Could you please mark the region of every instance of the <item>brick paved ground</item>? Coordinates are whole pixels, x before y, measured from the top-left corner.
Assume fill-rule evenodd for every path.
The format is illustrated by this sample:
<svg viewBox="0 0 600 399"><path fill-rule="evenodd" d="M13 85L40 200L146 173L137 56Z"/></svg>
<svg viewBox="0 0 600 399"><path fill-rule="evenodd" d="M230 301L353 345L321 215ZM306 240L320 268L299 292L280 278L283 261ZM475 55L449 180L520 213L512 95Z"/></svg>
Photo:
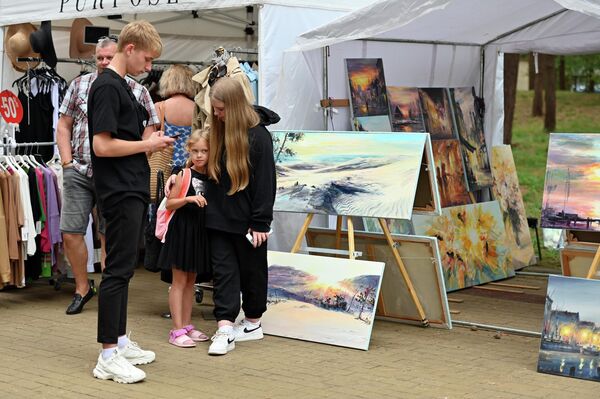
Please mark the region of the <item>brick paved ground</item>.
<svg viewBox="0 0 600 399"><path fill-rule="evenodd" d="M385 398L541 398L597 397L598 383L536 373L539 339L510 335L494 338L495 332L456 327L452 330L426 329L389 322L375 321L369 352L268 336L264 341L240 343L233 352L223 357L208 357L205 344L193 349L179 349L168 344L166 339L171 322L158 316L167 309L167 286L154 275L138 268L130 290L129 326L133 331L132 337L145 347L156 350L158 361L142 367L149 375L144 383L125 385L95 379L90 375L98 354L95 338L97 300L93 299L81 315L65 316L64 310L70 300L73 287L65 284L59 292L40 281L28 289L0 292L0 398L85 398L89 397L152 398ZM538 331L543 317L543 305L534 299L527 302L485 296L468 290L449 295L465 302L451 304L451 308L461 312L454 319L509 326ZM202 320L202 313L210 313L210 305L198 305L193 312L198 325L212 334L215 322ZM519 277L517 282L542 286L535 295L545 295L545 279Z"/></svg>

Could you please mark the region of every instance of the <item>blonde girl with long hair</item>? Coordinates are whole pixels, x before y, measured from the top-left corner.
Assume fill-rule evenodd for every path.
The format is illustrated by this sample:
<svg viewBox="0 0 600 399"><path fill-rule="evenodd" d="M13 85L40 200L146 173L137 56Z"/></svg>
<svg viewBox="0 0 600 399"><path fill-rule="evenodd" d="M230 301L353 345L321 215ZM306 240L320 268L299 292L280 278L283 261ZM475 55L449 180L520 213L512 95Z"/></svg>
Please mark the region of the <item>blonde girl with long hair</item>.
<svg viewBox="0 0 600 399"><path fill-rule="evenodd" d="M211 87L210 94L212 117L210 121L210 137L211 149L207 168L209 179L206 198L210 205L207 209L206 224L209 240L213 273L215 313L218 329L212 340L208 353L212 355L223 355L235 348L235 342L263 339L263 335L260 318L266 310L267 288L267 241L272 220L276 186L275 168L271 135L264 125L279 119L272 111L273 120L264 120L247 101L241 84L234 79L223 77ZM234 324L241 307L246 317L238 324ZM240 300L240 290L243 297L243 306ZM260 115L268 115L263 111Z"/></svg>
<svg viewBox="0 0 600 399"><path fill-rule="evenodd" d="M183 171L178 174L175 180L175 186L170 192L167 202L167 209L177 210L170 221L158 262L161 269L172 271L172 282L169 294L169 304L173 328L169 334L169 343L177 347L186 348L195 347L197 342L206 341L210 338L191 323L192 309L195 293L194 285L198 274L204 282L210 280L210 264L208 239L205 226L207 201L205 195L208 177L207 168L210 153L209 144L209 132L205 130L196 130L191 133L185 147L189 155L186 165L191 175L187 191L181 198L179 195L184 187Z"/></svg>

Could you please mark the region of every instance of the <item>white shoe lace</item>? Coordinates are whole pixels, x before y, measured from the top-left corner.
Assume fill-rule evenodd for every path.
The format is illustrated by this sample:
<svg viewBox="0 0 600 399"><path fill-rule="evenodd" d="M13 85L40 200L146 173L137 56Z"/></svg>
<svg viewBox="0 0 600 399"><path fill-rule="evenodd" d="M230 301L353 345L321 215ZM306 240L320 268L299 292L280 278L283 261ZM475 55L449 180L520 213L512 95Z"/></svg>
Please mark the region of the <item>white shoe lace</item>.
<svg viewBox="0 0 600 399"><path fill-rule="evenodd" d="M218 331L211 337L211 341L213 341L213 342L219 339L219 338L223 338L228 339L228 338L230 334L223 332Z"/></svg>

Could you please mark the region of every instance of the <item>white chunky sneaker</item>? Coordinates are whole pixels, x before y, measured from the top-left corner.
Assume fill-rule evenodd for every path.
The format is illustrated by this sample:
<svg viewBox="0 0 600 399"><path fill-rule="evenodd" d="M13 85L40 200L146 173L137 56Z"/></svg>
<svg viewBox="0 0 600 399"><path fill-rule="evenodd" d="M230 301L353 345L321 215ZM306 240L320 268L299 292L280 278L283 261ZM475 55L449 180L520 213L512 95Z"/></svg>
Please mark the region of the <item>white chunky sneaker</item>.
<svg viewBox="0 0 600 399"><path fill-rule="evenodd" d="M234 334L229 334L221 331L217 331L213 337L211 338L212 342L208 350L208 355L224 355L235 348L235 338Z"/></svg>
<svg viewBox="0 0 600 399"><path fill-rule="evenodd" d="M239 342L264 339L263 330L259 321L258 326L254 325L253 327L245 318L239 322L234 325L234 332L235 340Z"/></svg>
<svg viewBox="0 0 600 399"><path fill-rule="evenodd" d="M145 350L141 349L137 343L133 341L129 338L130 334L128 336L129 342L125 347L120 350L124 358L128 360L132 365L139 365L151 363L155 360L156 356L153 351Z"/></svg>
<svg viewBox="0 0 600 399"><path fill-rule="evenodd" d="M145 372L134 366L125 358L120 350L116 349L110 357L106 360L103 359L101 350L97 363L97 364L93 370L94 377L105 380L111 379L116 382L121 383L135 383L143 380L146 376Z"/></svg>

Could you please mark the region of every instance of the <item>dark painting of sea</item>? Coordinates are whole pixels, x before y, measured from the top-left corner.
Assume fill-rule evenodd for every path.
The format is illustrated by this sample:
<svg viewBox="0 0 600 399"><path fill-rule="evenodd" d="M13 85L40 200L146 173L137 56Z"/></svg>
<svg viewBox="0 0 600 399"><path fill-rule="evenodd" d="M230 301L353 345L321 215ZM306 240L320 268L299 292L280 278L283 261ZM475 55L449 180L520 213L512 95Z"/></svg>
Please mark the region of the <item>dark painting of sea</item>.
<svg viewBox="0 0 600 399"><path fill-rule="evenodd" d="M587 279L549 275L541 343L538 364L538 372L565 376L596 381L600 381L600 307L597 302L600 295L600 281Z"/></svg>

